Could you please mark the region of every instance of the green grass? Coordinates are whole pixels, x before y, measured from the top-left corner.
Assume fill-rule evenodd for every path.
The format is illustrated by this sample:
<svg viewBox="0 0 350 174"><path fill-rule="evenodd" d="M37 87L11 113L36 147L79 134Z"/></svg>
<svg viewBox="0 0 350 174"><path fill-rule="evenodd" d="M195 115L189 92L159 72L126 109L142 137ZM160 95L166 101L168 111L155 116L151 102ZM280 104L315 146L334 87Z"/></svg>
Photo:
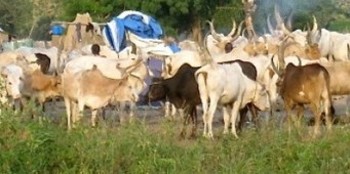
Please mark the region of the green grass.
<svg viewBox="0 0 350 174"><path fill-rule="evenodd" d="M44 120L41 124L37 121L29 119L25 116L4 111L0 117L0 173L191 173L321 173L350 173L350 139L349 128L335 127L331 133L327 134L323 131L322 136L316 139L309 139L308 128L304 127L300 132L293 132L289 134L280 129L269 127L264 128L259 131L249 130L243 132L238 140L230 135L223 136L221 133L223 126L215 127L215 138L211 140L200 137L194 140L186 139L179 140L179 123L164 121L157 125L150 125L141 121L126 125L113 127L103 123L96 128L92 128L84 124L68 133L64 124L55 124ZM197 134L202 134L200 129Z"/></svg>

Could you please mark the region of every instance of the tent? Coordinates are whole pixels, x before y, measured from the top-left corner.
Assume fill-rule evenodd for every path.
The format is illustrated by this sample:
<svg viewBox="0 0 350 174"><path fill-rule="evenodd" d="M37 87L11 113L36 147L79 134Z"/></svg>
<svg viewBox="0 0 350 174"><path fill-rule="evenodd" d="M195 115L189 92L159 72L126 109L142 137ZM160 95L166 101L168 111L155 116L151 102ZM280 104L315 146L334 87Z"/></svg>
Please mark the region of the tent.
<svg viewBox="0 0 350 174"><path fill-rule="evenodd" d="M164 35L163 30L158 22L152 17L137 11L124 11L112 20L105 26L103 30L103 34L105 42L111 46L116 52L120 52L127 46L127 42L126 33L129 32L143 39L153 39L158 40Z"/></svg>

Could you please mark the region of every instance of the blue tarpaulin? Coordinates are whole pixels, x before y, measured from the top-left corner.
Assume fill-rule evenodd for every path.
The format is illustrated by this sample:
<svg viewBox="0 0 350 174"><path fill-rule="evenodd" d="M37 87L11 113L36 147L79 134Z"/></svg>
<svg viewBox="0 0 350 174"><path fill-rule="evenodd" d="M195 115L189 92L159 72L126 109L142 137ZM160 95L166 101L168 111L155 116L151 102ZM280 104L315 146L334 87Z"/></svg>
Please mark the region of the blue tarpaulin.
<svg viewBox="0 0 350 174"><path fill-rule="evenodd" d="M146 39L160 39L164 34L162 29L159 23L153 18L140 12L136 11L125 11L116 17L111 21L107 23L103 30L103 35L105 39L113 49L117 52L119 52L126 48L126 32L129 31L139 37ZM178 50L180 49L175 47L173 50Z"/></svg>

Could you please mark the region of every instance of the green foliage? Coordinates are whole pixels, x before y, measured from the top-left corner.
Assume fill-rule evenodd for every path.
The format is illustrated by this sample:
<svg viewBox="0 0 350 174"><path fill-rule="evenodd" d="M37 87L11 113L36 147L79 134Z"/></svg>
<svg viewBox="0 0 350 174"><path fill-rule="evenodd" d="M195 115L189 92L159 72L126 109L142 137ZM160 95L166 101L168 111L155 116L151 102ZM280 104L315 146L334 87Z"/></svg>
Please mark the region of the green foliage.
<svg viewBox="0 0 350 174"><path fill-rule="evenodd" d="M47 41L51 39L49 32L50 31L50 27L52 19L53 18L51 18L47 16L42 16L38 21L35 27L31 36L32 39L35 40L45 40Z"/></svg>
<svg viewBox="0 0 350 174"><path fill-rule="evenodd" d="M338 19L332 22L331 21L328 28L331 30L338 31L346 32L350 32L350 20L348 19Z"/></svg>
<svg viewBox="0 0 350 174"><path fill-rule="evenodd" d="M194 140L182 140L178 139L179 122L164 122L159 125L150 125L140 122L114 127L102 123L96 128L82 125L67 133L65 126L47 122L41 124L34 120L27 119L22 115L16 114L11 111L2 111L0 118L0 173L7 173L317 173L321 171L325 173L348 173L350 166L349 144L350 140L349 127L335 127L330 135L324 133L322 137L312 140L308 135L309 128L305 127L296 132L288 134L282 130L270 126L259 131L250 130L243 132L239 140L230 135L224 136L215 128L217 136L213 141L200 137Z"/></svg>
<svg viewBox="0 0 350 174"><path fill-rule="evenodd" d="M110 5L105 6L105 1L82 0L77 0L73 1L67 0L62 0L64 1L63 6L64 12L62 16L63 19L66 20L70 21L74 20L75 17L77 13L84 13L88 12L92 17L93 15L93 20L100 22L106 20L106 16L113 10Z"/></svg>
<svg viewBox="0 0 350 174"><path fill-rule="evenodd" d="M18 35L20 37L25 37L29 35L29 31L31 26L32 26L32 5L30 1L31 0L10 0L12 1L4 0L0 0L0 26L6 31L12 34Z"/></svg>
<svg viewBox="0 0 350 174"><path fill-rule="evenodd" d="M150 0L146 1L134 0L73 0L14 0L10 1L6 0L0 0L0 25L4 30L17 35L22 38L28 36L33 23L36 23L34 30L32 35L34 39L46 39L47 35L48 23L47 19L72 21L75 17L77 13L89 12L95 22L107 22L125 10L136 10L141 11L154 17L159 20L164 29L166 34L176 36L182 33L190 33L195 27L201 31L206 31L207 27L205 21L209 19L215 19L215 23L218 30L224 32L228 32L231 27L231 19L233 18L238 22L244 19L243 5L241 0L184 0L180 1L176 0ZM350 5L347 1L325 0L257 0L257 8L253 18L255 28L258 33L262 33L266 28L266 19L268 15L271 15L274 24L274 5L276 4L280 7L282 16L285 18L293 11L293 28L305 28L306 24L312 22L312 15L316 16L320 27L324 27L334 29L338 31L347 31L345 19L349 16L348 8ZM45 33L42 37L39 33Z"/></svg>

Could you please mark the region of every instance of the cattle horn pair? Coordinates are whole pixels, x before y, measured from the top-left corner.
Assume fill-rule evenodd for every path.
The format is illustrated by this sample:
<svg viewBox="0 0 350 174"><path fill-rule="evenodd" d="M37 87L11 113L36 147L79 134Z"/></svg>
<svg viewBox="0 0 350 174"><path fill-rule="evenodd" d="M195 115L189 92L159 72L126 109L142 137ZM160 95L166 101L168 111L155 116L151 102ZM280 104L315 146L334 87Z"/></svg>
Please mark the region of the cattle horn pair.
<svg viewBox="0 0 350 174"><path fill-rule="evenodd" d="M237 31L234 36L233 35L231 41L234 41L235 40L240 36L242 29L244 21L241 21L241 22L238 27Z"/></svg>
<svg viewBox="0 0 350 174"><path fill-rule="evenodd" d="M209 24L210 28L211 35L212 35L214 39L220 42L221 40L221 38L215 30L213 23L214 23L214 19L211 21L207 20L206 22Z"/></svg>
<svg viewBox="0 0 350 174"><path fill-rule="evenodd" d="M285 35L291 35L291 31L288 30L285 25L282 17L281 16L279 9L277 5L278 4L275 4L274 9L275 16L277 23L277 28L282 30Z"/></svg>
<svg viewBox="0 0 350 174"><path fill-rule="evenodd" d="M228 37L230 37L234 39L231 40L235 40L234 38L236 38L240 35L241 29L242 27L240 23L238 30L237 27L236 20L232 19L232 28L231 30L227 36ZM214 19L211 21L207 20L206 22L208 23L210 27L210 31L214 39L218 41L219 42L221 42L221 38L217 32L215 31L214 24Z"/></svg>

